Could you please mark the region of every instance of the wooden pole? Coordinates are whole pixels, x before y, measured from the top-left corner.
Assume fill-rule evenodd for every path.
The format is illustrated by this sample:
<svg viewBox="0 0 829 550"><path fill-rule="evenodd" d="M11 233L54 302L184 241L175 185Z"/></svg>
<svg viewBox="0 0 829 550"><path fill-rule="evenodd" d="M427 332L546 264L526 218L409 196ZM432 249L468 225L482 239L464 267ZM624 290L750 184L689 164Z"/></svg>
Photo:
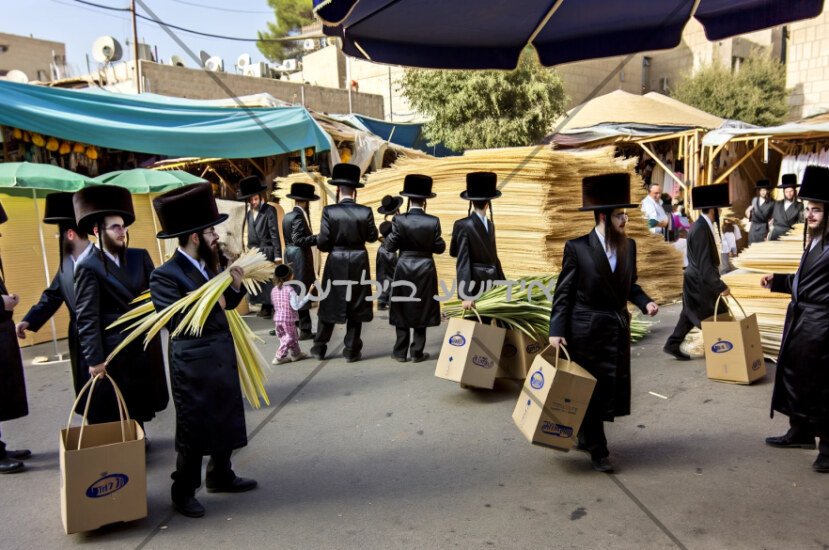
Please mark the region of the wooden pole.
<svg viewBox="0 0 829 550"><path fill-rule="evenodd" d="M139 95L142 91L141 78L138 40L137 29L137 22L135 0L131 0L131 11L133 35L133 53L135 64L136 91Z"/></svg>

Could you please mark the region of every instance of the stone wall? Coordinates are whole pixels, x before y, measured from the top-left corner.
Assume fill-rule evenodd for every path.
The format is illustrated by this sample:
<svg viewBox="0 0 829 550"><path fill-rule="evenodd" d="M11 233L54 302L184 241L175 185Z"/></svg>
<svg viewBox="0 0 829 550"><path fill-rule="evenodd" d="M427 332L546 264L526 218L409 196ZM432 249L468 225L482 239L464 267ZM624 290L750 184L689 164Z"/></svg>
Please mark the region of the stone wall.
<svg viewBox="0 0 829 550"><path fill-rule="evenodd" d="M787 86L793 90L789 96L790 118L794 120L813 115L829 109L829 12L824 11L819 17L809 20L798 22L788 26L789 38L787 49Z"/></svg>
<svg viewBox="0 0 829 550"><path fill-rule="evenodd" d="M62 69L65 62L65 47L63 43L4 33L0 33L0 75L4 75L9 71L16 69L25 72L30 81L52 81L52 73L50 64L53 60L53 52L58 64Z"/></svg>

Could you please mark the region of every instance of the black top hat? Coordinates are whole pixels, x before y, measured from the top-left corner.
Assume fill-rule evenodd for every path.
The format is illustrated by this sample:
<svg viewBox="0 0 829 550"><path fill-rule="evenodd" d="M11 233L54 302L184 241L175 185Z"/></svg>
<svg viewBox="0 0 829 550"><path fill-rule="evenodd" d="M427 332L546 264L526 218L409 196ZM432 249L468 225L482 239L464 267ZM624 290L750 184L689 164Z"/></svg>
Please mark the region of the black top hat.
<svg viewBox="0 0 829 550"><path fill-rule="evenodd" d="M782 175L781 181L781 185L778 186L778 188L795 188L798 186L796 174L791 173Z"/></svg>
<svg viewBox="0 0 829 550"><path fill-rule="evenodd" d="M480 200L485 201L500 197L502 195L501 191L497 190L497 175L492 172L474 172L466 174L466 190L460 193L460 197L465 200L474 201Z"/></svg>
<svg viewBox="0 0 829 550"><path fill-rule="evenodd" d="M814 166L807 166L804 172L799 197L806 200L829 203L829 168Z"/></svg>
<svg viewBox="0 0 829 550"><path fill-rule="evenodd" d="M83 188L73 194L73 204L76 223L79 229L86 232L90 232L93 225L101 218L114 215L121 216L124 220L125 227L130 225L136 220L130 191L125 188L113 185L101 185Z"/></svg>
<svg viewBox="0 0 829 550"><path fill-rule="evenodd" d="M153 206L163 230L157 233L157 238L171 238L200 231L207 228L214 226L227 220L228 215L219 213L210 183L202 183L189 185L166 192L153 200Z"/></svg>
<svg viewBox="0 0 829 550"><path fill-rule="evenodd" d="M578 210L585 211L604 209L633 208L639 205L630 202L630 175L626 173L612 173L585 177L582 181L582 198L583 206Z"/></svg>
<svg viewBox="0 0 829 550"><path fill-rule="evenodd" d="M316 187L312 184L306 183L293 183L291 186L290 193L286 195L287 198L304 201L315 201L321 198L315 194Z"/></svg>
<svg viewBox="0 0 829 550"><path fill-rule="evenodd" d="M386 220L379 225L378 229L382 237L387 237L391 232L393 227L392 222Z"/></svg>
<svg viewBox="0 0 829 550"><path fill-rule="evenodd" d="M274 277L281 279L285 279L290 275L292 271L290 267L286 264L278 264L274 270Z"/></svg>
<svg viewBox="0 0 829 550"><path fill-rule="evenodd" d="M729 183L721 183L723 184L707 185L692 188L692 201L694 209L719 208L731 206L729 188Z"/></svg>
<svg viewBox="0 0 829 550"><path fill-rule="evenodd" d="M332 185L355 188L363 188L364 184L360 182L361 172L359 166L348 163L337 163L332 170L332 178L327 182Z"/></svg>
<svg viewBox="0 0 829 550"><path fill-rule="evenodd" d="M250 197L266 191L267 187L263 185L258 177L254 176L247 176L239 181L239 189L237 192L237 200L245 200Z"/></svg>
<svg viewBox="0 0 829 550"><path fill-rule="evenodd" d="M385 195L381 201L381 206L376 209L379 214L387 215L392 214L400 209L404 201L402 197L397 196Z"/></svg>
<svg viewBox="0 0 829 550"><path fill-rule="evenodd" d="M8 221L8 217L1 203L0 206L0 224L2 224Z"/></svg>
<svg viewBox="0 0 829 550"><path fill-rule="evenodd" d="M73 202L73 193L67 192L56 192L46 196L45 203L45 211L43 221L46 224L68 224L75 225L75 216Z"/></svg>
<svg viewBox="0 0 829 550"><path fill-rule="evenodd" d="M404 183L404 189L400 194L403 196L418 199L426 199L436 197L436 194L432 192L433 181L431 177L419 174L410 174L405 176Z"/></svg>
<svg viewBox="0 0 829 550"><path fill-rule="evenodd" d="M772 187L771 182L767 179L757 180L755 187L757 189L771 189Z"/></svg>

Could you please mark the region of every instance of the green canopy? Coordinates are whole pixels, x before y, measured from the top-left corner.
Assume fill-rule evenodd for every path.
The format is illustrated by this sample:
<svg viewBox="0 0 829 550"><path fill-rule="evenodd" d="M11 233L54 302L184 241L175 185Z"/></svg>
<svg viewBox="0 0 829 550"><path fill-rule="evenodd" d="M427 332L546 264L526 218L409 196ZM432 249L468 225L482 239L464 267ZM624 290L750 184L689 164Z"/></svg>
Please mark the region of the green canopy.
<svg viewBox="0 0 829 550"><path fill-rule="evenodd" d="M165 171L137 168L136 169L115 171L101 175L93 179L94 183L114 185L128 189L132 194L160 193L181 187L185 185L197 183L203 183L207 181L182 170L173 170Z"/></svg>
<svg viewBox="0 0 829 550"><path fill-rule="evenodd" d="M73 192L89 185L93 185L94 181L83 175L49 164L43 164L23 162L12 162L8 163L0 163L0 190L10 195L34 197L43 196L53 191L60 191Z"/></svg>

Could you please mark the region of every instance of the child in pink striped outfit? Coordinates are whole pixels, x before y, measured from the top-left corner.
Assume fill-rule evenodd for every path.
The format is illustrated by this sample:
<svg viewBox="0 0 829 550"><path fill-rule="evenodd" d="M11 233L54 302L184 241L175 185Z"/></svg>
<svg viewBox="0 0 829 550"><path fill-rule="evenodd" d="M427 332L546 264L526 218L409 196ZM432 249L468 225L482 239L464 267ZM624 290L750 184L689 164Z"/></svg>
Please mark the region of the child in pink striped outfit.
<svg viewBox="0 0 829 550"><path fill-rule="evenodd" d="M292 361L298 361L307 357L306 353L302 352L299 346L297 327L298 316L297 311L303 307L309 300L311 295L311 289L307 289L304 299L300 300L294 285L287 284L293 277L293 272L287 264L280 264L275 268L274 277L274 286L271 292L271 302L274 308L273 320L275 324L275 331L280 340L280 344L273 359L272 364L282 364Z"/></svg>

